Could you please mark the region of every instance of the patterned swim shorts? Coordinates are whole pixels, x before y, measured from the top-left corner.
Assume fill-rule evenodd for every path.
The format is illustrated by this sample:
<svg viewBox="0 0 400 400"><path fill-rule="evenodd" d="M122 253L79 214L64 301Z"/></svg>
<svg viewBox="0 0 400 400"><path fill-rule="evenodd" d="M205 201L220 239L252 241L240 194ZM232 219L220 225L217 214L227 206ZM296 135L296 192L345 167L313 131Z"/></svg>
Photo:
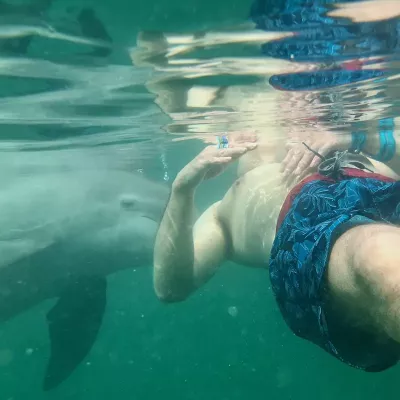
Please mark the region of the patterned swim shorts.
<svg viewBox="0 0 400 400"><path fill-rule="evenodd" d="M290 192L282 207L277 226L277 232L271 253L269 267L271 283L276 299L286 323L296 335L316 344L340 360L353 367L372 372L384 370L396 364L400 356L400 346L392 341L382 343L373 335L346 325L340 315L333 315L324 295L324 276L328 263L331 250L336 239L347 230L358 225L382 222L394 225L400 225L400 183L387 177L353 168L345 168L342 175L336 180L319 174L315 174L304 180Z"/></svg>

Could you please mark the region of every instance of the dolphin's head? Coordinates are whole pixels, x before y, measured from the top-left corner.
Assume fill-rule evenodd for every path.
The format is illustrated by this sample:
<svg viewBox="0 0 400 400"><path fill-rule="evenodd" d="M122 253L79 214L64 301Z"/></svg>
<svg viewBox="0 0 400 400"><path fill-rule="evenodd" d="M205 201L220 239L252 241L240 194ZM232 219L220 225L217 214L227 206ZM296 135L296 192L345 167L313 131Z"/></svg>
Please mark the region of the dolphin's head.
<svg viewBox="0 0 400 400"><path fill-rule="evenodd" d="M158 224L160 221L169 197L170 189L168 185L164 182L151 180L137 173L133 173L125 171L115 171L105 170L76 175L74 181L75 183L79 179L82 187L85 187L85 194L83 200L86 206L90 206L103 208L102 216L108 213L115 213L119 220L144 218Z"/></svg>
<svg viewBox="0 0 400 400"><path fill-rule="evenodd" d="M171 188L162 181L158 182L150 180L140 175L126 172L109 171L101 173L82 178L86 182L90 182L90 187L84 200L85 208L91 206L91 211L85 212L88 216L85 240L82 241L81 229L84 221L75 221L77 236L81 245L89 248L96 249L96 253L102 252L107 257L117 252L119 260L124 255L126 263L136 257L151 256L156 233L168 200Z"/></svg>
<svg viewBox="0 0 400 400"><path fill-rule="evenodd" d="M65 232L64 249L69 258L83 261L77 261L75 266L70 266L69 270L79 274L85 264L85 274L91 272L109 274L119 270L149 264L152 258L155 236L169 197L170 189L163 181L159 182L152 181L140 175L121 171L99 171L95 173L73 175L73 179L68 179L68 184L75 185L73 189L69 186L71 196L66 200L67 192L64 186L64 197L59 196L58 207L62 200L78 213L73 212L73 217L69 219ZM80 191L81 196L76 195ZM61 186L57 187L62 190Z"/></svg>
<svg viewBox="0 0 400 400"><path fill-rule="evenodd" d="M167 203L170 191L169 187L163 182L156 182L146 179L139 175L131 175L129 181L129 190L126 190L119 195L120 220L119 224L120 228L127 229L129 237L135 237L145 241L153 247L153 240Z"/></svg>
<svg viewBox="0 0 400 400"><path fill-rule="evenodd" d="M167 188L163 185L153 186L155 184L151 182L146 182L142 187L138 187L136 191L128 193L122 194L119 199L120 207L128 214L137 218L146 218L158 224L160 221L168 198L169 192Z"/></svg>

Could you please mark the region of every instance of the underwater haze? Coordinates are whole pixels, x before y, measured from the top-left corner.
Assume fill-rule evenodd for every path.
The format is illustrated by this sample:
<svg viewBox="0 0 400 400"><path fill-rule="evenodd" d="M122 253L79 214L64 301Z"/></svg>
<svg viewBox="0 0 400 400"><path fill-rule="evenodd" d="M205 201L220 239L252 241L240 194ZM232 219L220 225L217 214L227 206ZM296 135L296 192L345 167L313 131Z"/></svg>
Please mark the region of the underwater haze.
<svg viewBox="0 0 400 400"><path fill-rule="evenodd" d="M146 0L0 0L0 400L172 399L193 400L285 399L314 400L398 399L396 385L399 366L378 374L368 374L348 367L311 344L294 336L284 324L271 291L268 272L228 263L213 280L183 303L162 304L154 294L151 269L154 238L176 174L204 147L204 142L226 132L252 130L273 140L323 128L339 134L356 131L376 132L380 120L398 117L400 12L363 14L364 3L343 0L347 8L332 0ZM199 187L196 206L199 213L223 196L236 176L234 168Z"/></svg>

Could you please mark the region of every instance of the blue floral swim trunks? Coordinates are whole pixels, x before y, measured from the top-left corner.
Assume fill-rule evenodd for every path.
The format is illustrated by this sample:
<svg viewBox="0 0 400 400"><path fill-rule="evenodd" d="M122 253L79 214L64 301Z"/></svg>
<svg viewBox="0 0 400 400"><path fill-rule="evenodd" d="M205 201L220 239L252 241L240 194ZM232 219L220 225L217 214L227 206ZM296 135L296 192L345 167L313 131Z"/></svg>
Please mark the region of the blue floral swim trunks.
<svg viewBox="0 0 400 400"><path fill-rule="evenodd" d="M277 226L277 231L270 257L269 269L272 288L283 317L290 329L298 336L314 343L348 365L370 372L382 371L396 364L400 357L400 345L390 340L382 342L374 335L346 325L340 315L335 315L330 311L329 300L324 296L325 286L324 276L328 263L331 250L337 238L346 231L358 225L382 222L400 226L400 183L384 176L354 168L345 168L339 178L333 179L323 175L315 174L304 180L291 191L282 207Z"/></svg>

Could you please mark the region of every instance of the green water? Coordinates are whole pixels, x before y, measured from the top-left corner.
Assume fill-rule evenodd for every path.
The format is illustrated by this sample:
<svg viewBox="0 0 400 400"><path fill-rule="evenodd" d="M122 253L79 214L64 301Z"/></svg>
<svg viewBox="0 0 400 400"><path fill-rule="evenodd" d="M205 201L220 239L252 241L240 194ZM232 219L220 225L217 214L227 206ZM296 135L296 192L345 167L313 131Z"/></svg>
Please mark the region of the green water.
<svg viewBox="0 0 400 400"><path fill-rule="evenodd" d="M396 378L399 366L379 374L366 374L343 365L316 347L294 336L285 325L279 313L269 286L267 271L246 269L228 262L213 280L184 303L167 305L159 303L153 292L150 266L142 266L109 276L108 300L104 322L92 351L71 377L55 390L46 393L40 388L50 349L45 315L54 302L49 300L0 325L0 400L85 399L107 400L116 399L171 399L194 400L277 399L316 400L397 399ZM115 42L122 46L134 46L137 32L147 30L183 32L216 29L222 24L233 25L246 21L250 2L243 0L213 2L208 0L171 1L163 0L141 2L124 0L67 1L54 1L51 11L55 19L68 7L93 6ZM195 141L174 143L166 142L169 181L203 147ZM232 182L235 172L231 169L221 177L206 183L199 189L196 206L202 211L212 202L221 197ZM138 127L148 135L164 137L165 132L160 128L169 121L155 105L151 96L135 106L139 110L151 110ZM6 139L30 140L29 124L19 126L4 123ZM63 47L54 43L50 45L54 53L41 55L41 44L33 44L35 57L63 60ZM31 90L26 79L11 83L7 93L27 94ZM110 63L131 68L130 60L122 50L111 55ZM162 180L160 163L146 161L147 173Z"/></svg>
<svg viewBox="0 0 400 400"><path fill-rule="evenodd" d="M64 384L52 392L42 393L41 383L49 351L49 344L45 316L52 302L48 302L20 315L2 326L0 332L1 399L157 399L161 397L167 399L277 399L397 399L396 380L398 367L383 373L370 375L352 369L340 363L314 346L297 338L289 332L278 312L270 289L267 272L242 268L228 262L210 283L184 303L167 305L160 304L153 293L150 267L145 267L119 273L109 278L108 305L99 337L87 359ZM198 206L201 210L208 204L210 197L219 197L228 186L232 176L227 175L200 188ZM237 307L237 316L230 315L229 307ZM179 162L185 161L181 155Z"/></svg>

